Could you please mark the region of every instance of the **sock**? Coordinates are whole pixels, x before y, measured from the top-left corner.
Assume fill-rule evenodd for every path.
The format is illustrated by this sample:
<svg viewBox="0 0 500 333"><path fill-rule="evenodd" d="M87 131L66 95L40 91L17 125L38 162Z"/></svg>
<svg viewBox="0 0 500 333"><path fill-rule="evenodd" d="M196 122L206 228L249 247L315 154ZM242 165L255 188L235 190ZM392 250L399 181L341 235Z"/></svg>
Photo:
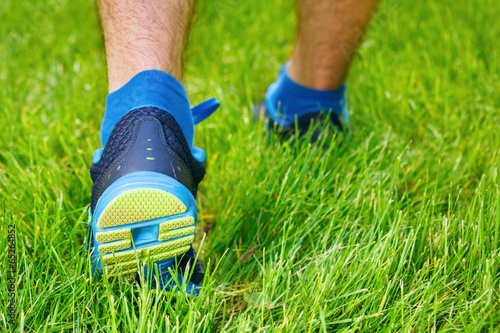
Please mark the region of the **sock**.
<svg viewBox="0 0 500 333"><path fill-rule="evenodd" d="M194 129L193 119L189 102L186 92L182 84L171 75L161 71L155 70L148 70L139 73L118 90L108 95L106 101L106 108L101 127L101 144L105 146L113 129L116 124L126 113L137 108L147 106L160 108L172 115L179 125L191 149L193 149Z"/></svg>
<svg viewBox="0 0 500 333"><path fill-rule="evenodd" d="M285 127L294 124L296 117L299 118L305 114L313 112L332 112L338 114L342 123L347 124L349 115L346 103L345 93L346 89L346 85L336 90L318 90L305 87L293 81L287 74L289 63L287 62L281 68L277 81L271 84L268 89L265 96L266 109L271 119L276 122L279 126Z"/></svg>

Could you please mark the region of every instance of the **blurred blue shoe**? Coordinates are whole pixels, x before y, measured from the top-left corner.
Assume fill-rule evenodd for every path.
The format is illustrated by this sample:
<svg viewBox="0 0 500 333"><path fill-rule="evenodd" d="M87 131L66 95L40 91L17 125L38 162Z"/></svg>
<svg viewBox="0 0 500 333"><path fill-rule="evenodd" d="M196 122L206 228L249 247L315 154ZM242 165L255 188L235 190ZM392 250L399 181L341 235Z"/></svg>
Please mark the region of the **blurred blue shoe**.
<svg viewBox="0 0 500 333"><path fill-rule="evenodd" d="M294 81L289 77L287 71L290 63L286 62L282 67L278 75L277 80L270 85L267 89L264 102L258 105L254 112L255 118L260 117L264 117L268 122L268 130L272 132L276 131L280 135L285 138L294 137L297 131L299 137L304 136L308 130L312 127L314 131L311 136L311 142L317 141L321 133L332 133L341 132L348 128L349 114L345 97L346 85L336 90L317 90L303 86Z"/></svg>
<svg viewBox="0 0 500 333"><path fill-rule="evenodd" d="M100 148L95 151L90 171L93 184L90 211L90 233L87 246L92 250L93 273L101 273L108 278L120 275L129 279L136 279L140 270L140 282L144 278L153 287L160 287L168 292L182 287L182 281L187 281L187 293L198 294L204 274L201 263L191 245L194 240L197 217L196 197L198 185L205 175L205 153L202 149L190 146L175 119L168 113L156 107L141 107L127 113L115 126L104 149ZM215 99L211 99L192 109L194 122L198 123L210 115L220 105Z"/></svg>

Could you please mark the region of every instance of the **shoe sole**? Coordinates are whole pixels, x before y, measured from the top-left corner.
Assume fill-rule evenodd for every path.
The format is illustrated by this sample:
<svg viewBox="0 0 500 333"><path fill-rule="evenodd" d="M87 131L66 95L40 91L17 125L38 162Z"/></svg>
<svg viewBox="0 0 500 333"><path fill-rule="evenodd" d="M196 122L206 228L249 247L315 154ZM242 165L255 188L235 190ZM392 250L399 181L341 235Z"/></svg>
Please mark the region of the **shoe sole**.
<svg viewBox="0 0 500 333"><path fill-rule="evenodd" d="M104 275L109 278L119 275L128 280L135 277L138 270L145 267L148 263L171 262L174 270L174 258L188 251L194 239L197 218L195 200L191 193L181 184L174 179L165 175L153 172L137 172L123 176L116 181L103 193L97 204L94 216L92 220L94 245L93 260L98 271L104 271Z"/></svg>

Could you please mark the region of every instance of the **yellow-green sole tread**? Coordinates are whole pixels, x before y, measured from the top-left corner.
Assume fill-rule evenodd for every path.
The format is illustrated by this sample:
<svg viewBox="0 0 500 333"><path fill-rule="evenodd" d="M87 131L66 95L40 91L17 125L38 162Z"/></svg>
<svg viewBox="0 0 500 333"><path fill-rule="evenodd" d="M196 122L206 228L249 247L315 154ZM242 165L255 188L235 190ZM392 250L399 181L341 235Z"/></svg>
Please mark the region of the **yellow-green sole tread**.
<svg viewBox="0 0 500 333"><path fill-rule="evenodd" d="M182 246L192 243L194 240L194 235L190 236L171 241L163 243L147 248L147 252L151 255L154 255ZM144 257L145 257L146 260L147 255L147 253Z"/></svg>
<svg viewBox="0 0 500 333"><path fill-rule="evenodd" d="M104 268L108 277L113 276L120 274L127 275L132 273L136 273L138 269L136 260L130 260L132 261L121 262L114 265L108 265L104 266ZM154 262L177 256L187 252L191 247L188 245L155 255L148 258L153 262Z"/></svg>
<svg viewBox="0 0 500 333"><path fill-rule="evenodd" d="M112 273L120 270L124 272L130 270L130 269L134 269L137 270L137 262L135 261L129 261L127 262L123 262L116 265L107 265L104 267L108 275Z"/></svg>
<svg viewBox="0 0 500 333"><path fill-rule="evenodd" d="M105 228L127 224L154 219L162 217L174 215L186 212L187 208L181 200L175 196L163 190L152 188L141 188L125 191L116 197L106 206L99 219L97 225L100 228Z"/></svg>
<svg viewBox="0 0 500 333"><path fill-rule="evenodd" d="M125 275L133 274L137 273L138 269L136 264L134 261L133 265L126 265L130 267L120 266L114 266L116 265L110 266L105 266L106 273L108 277L110 277L115 276L120 274L124 276Z"/></svg>
<svg viewBox="0 0 500 333"><path fill-rule="evenodd" d="M172 241L141 249L135 250L126 251L115 253L110 254L102 256L102 260L103 264L126 262L131 260L135 261L136 257L140 260L147 260L148 257L153 259L156 255L160 255L167 252L172 250L192 243L194 239L194 235L192 236L186 237ZM162 259L169 258L168 257Z"/></svg>
<svg viewBox="0 0 500 333"><path fill-rule="evenodd" d="M158 241L162 241L179 237L184 236L191 234L196 231L194 226L191 227L173 230L168 232L159 234Z"/></svg>
<svg viewBox="0 0 500 333"><path fill-rule="evenodd" d="M168 231L174 229L181 228L186 226L193 225L195 221L193 216L187 216L189 217L184 217L170 220L159 225L159 232L160 234Z"/></svg>
<svg viewBox="0 0 500 333"><path fill-rule="evenodd" d="M150 257L151 261L155 262L169 258L171 258L184 253L188 251L191 247L188 245L176 249L160 253Z"/></svg>
<svg viewBox="0 0 500 333"><path fill-rule="evenodd" d="M121 241L104 244L98 246L98 249L100 253L106 253L126 249L132 246L131 241L130 239L126 240Z"/></svg>
<svg viewBox="0 0 500 333"><path fill-rule="evenodd" d="M101 243L109 242L118 240L127 239L131 239L131 229L120 229L118 230L102 232L97 232L96 235L96 240Z"/></svg>

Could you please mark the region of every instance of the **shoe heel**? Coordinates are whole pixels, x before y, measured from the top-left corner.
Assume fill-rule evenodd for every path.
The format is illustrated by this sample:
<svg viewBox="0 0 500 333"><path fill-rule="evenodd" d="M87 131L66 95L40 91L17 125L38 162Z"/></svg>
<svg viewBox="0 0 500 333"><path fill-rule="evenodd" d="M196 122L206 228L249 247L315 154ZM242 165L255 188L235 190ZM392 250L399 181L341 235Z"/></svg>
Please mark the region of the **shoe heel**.
<svg viewBox="0 0 500 333"><path fill-rule="evenodd" d="M94 245L94 251L93 255L99 271L103 269L108 277L118 275L135 276L138 270L148 262L173 261L174 257L188 251L194 238L197 217L196 202L191 192L180 183L171 177L156 172L135 172L121 177L105 190L96 206L95 213L92 220Z"/></svg>

